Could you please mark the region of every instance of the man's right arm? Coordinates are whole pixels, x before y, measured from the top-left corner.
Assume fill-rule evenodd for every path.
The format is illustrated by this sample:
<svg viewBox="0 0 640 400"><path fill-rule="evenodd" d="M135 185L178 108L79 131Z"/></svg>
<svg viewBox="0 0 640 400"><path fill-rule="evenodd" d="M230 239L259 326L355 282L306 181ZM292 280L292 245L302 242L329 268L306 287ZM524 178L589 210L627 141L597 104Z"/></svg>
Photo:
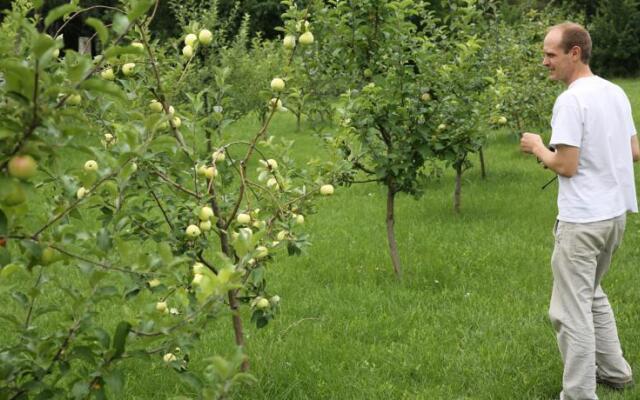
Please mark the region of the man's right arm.
<svg viewBox="0 0 640 400"><path fill-rule="evenodd" d="M637 137L637 133L636 135L631 136L631 142L632 156L633 162L635 162L640 161L640 148Z"/></svg>

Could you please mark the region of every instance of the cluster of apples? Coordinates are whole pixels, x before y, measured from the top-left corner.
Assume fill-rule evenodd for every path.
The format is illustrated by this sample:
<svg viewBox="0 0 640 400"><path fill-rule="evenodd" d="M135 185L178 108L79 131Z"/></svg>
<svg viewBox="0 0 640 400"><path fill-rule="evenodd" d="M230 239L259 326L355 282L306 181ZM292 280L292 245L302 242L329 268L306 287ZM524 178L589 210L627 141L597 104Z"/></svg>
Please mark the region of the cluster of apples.
<svg viewBox="0 0 640 400"><path fill-rule="evenodd" d="M190 33L185 36L184 41L185 46L182 48L182 52L183 56L189 59L194 56L194 50L198 43L204 45L209 45L212 41L213 37L212 32L207 29L201 29L198 34Z"/></svg>

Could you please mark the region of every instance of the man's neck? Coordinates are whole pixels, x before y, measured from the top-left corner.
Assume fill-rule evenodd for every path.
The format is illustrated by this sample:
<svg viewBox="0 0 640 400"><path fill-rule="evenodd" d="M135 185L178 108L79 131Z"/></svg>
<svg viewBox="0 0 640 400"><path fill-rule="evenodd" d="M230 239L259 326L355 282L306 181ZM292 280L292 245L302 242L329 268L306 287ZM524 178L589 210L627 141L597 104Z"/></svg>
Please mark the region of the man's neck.
<svg viewBox="0 0 640 400"><path fill-rule="evenodd" d="M578 67L567 81L565 81L566 86L568 86L578 79L586 77L590 77L594 75L590 69L589 65L583 65L579 67Z"/></svg>

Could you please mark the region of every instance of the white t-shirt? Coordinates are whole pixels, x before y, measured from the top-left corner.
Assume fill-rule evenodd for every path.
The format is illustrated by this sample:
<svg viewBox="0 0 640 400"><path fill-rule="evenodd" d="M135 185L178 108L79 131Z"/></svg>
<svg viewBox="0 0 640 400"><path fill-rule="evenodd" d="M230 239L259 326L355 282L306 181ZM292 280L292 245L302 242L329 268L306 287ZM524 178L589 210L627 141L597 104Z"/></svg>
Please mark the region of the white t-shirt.
<svg viewBox="0 0 640 400"><path fill-rule="evenodd" d="M638 212L634 176L631 146L631 137L636 134L629 101L623 90L618 86L597 76L576 79L557 99L553 108L551 145L564 144L580 148L578 169L576 174L570 178L559 176L558 209L558 219L566 222L583 223L600 221L616 217L627 212Z"/></svg>

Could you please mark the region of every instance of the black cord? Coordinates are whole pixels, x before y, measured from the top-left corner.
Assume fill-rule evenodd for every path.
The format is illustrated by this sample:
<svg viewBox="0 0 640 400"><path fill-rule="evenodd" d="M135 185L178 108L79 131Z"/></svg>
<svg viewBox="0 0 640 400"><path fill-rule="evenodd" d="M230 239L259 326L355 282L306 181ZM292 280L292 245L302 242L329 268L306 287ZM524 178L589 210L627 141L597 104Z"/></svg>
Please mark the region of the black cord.
<svg viewBox="0 0 640 400"><path fill-rule="evenodd" d="M556 180L558 176L557 175L555 176L541 187L541 190L543 190Z"/></svg>

